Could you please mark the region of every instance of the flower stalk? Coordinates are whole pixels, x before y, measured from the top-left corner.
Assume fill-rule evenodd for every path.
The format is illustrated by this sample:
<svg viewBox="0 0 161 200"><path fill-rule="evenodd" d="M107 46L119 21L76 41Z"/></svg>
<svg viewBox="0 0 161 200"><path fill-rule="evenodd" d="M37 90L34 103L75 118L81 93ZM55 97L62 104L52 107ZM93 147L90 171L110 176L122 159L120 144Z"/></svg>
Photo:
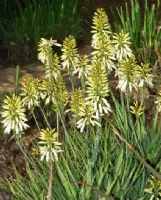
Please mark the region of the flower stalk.
<svg viewBox="0 0 161 200"><path fill-rule="evenodd" d="M94 167L98 157L99 152L99 148L101 133L101 128L99 127L97 127L95 139L94 147L92 159L92 167Z"/></svg>
<svg viewBox="0 0 161 200"><path fill-rule="evenodd" d="M52 198L52 186L53 178L53 174L54 170L53 172L54 167L54 163L50 158L50 164L49 177L48 187L47 200L51 200Z"/></svg>

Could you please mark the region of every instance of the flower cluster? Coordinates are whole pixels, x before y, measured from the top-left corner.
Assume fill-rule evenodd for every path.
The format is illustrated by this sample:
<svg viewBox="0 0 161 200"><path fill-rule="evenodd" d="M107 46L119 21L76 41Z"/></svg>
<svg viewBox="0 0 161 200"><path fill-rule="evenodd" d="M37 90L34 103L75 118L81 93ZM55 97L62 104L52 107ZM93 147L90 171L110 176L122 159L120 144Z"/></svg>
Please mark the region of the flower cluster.
<svg viewBox="0 0 161 200"><path fill-rule="evenodd" d="M31 75L26 75L23 80L22 82L21 93L20 95L23 97L22 101L24 105L28 107L28 109L30 109L34 107L39 105L40 101L40 80L38 78L34 79Z"/></svg>
<svg viewBox="0 0 161 200"><path fill-rule="evenodd" d="M94 126L101 126L101 124L97 121L99 120L95 115L95 111L93 106L89 101L85 101L81 106L79 109L79 118L81 118L77 121L76 125L77 123L77 128L80 129L80 132L83 132L84 128L92 124Z"/></svg>
<svg viewBox="0 0 161 200"><path fill-rule="evenodd" d="M116 59L119 61L128 56L131 56L132 54L132 50L130 49L131 41L130 43L130 38L128 33L124 33L123 30L121 32L117 34L116 32L113 37L112 43L114 46L116 54Z"/></svg>
<svg viewBox="0 0 161 200"><path fill-rule="evenodd" d="M71 100L70 102L71 106L71 110L73 117L78 118L80 111L80 109L84 102L84 96L82 91L79 87L78 89L75 89L71 94Z"/></svg>
<svg viewBox="0 0 161 200"><path fill-rule="evenodd" d="M78 56L79 57L76 46L76 42L74 38L74 37L71 36L71 35L65 39L63 43L62 50L62 54L61 58L63 62L62 63L64 69L68 69L70 74L73 74L75 71L79 61L79 60Z"/></svg>
<svg viewBox="0 0 161 200"><path fill-rule="evenodd" d="M152 175L150 180L149 178L149 182L151 187L149 189L145 189L145 192L149 193L150 195L151 193L151 197L150 200L157 200L161 199L161 181L158 180L154 177Z"/></svg>
<svg viewBox="0 0 161 200"><path fill-rule="evenodd" d="M111 110L110 105L107 101L106 98L108 95L109 89L107 77L106 69L102 61L98 59L93 58L92 63L91 69L87 78L87 97L86 99L90 101L94 106L94 109L97 117L103 116L105 112L107 114Z"/></svg>
<svg viewBox="0 0 161 200"><path fill-rule="evenodd" d="M13 132L13 133L21 135L20 134L29 127L26 123L27 121L26 115L25 114L25 110L22 103L21 99L14 94L11 97L7 96L5 98L4 102L2 106L2 119L3 117L2 123L4 127L5 130L3 131L7 134L9 134L12 130Z"/></svg>
<svg viewBox="0 0 161 200"><path fill-rule="evenodd" d="M58 153L64 151L61 148L62 143L58 142L58 133L54 130L56 129L52 129L46 128L48 129L42 129L40 133L40 140L42 140L38 143L40 144L39 150L40 148L41 160L42 160L46 159L47 163L49 160L56 160L57 162L58 158Z"/></svg>
<svg viewBox="0 0 161 200"><path fill-rule="evenodd" d="M69 100L68 93L65 83L62 76L60 74L55 81L54 85L53 86L53 87L54 103L53 101L54 105L54 110L59 111L57 112L62 111L63 111L64 108L67 104Z"/></svg>
<svg viewBox="0 0 161 200"><path fill-rule="evenodd" d="M149 64L143 64L142 62L140 67L139 65L139 72L140 76L139 78L139 82L138 86L140 87L144 87L146 85L150 87L153 87L153 83L152 83L154 75L153 77L152 73L152 69L148 66L151 64L147 63Z"/></svg>
<svg viewBox="0 0 161 200"><path fill-rule="evenodd" d="M132 92L132 89L135 88L135 89L142 88L147 85L147 86L152 87L153 85L152 81L153 81L154 76L152 74L152 70L149 66L149 64L145 64L141 63L140 67L136 62L134 55L132 55L129 57L127 56L120 61L118 67L116 71L116 77L117 75L119 79L119 83L118 88L120 88L121 91L125 92L129 91Z"/></svg>
<svg viewBox="0 0 161 200"><path fill-rule="evenodd" d="M50 62L47 62L49 63L45 65L45 69L46 77L47 77L51 78L56 79L57 77L60 73L60 65L59 56L58 58L57 54L52 54L50 60Z"/></svg>
<svg viewBox="0 0 161 200"><path fill-rule="evenodd" d="M58 74L60 73L60 62L58 57L57 54L54 54L52 48L53 44L54 45L60 46L57 42L56 40L52 40L52 38L49 40L47 40L43 38L41 38L41 40L39 44L39 47L38 52L39 50L38 58L45 66L46 77L50 77L51 78L56 79Z"/></svg>
<svg viewBox="0 0 161 200"><path fill-rule="evenodd" d="M93 35L92 38L92 42L91 46L95 48L97 48L97 45L100 40L107 37L110 33L110 26L108 21L108 17L105 12L104 9L100 8L98 8L94 14L93 20L92 31L91 31Z"/></svg>
<svg viewBox="0 0 161 200"><path fill-rule="evenodd" d="M116 76L118 76L119 80L118 89L119 87L122 92L126 92L128 91L132 92L133 87L134 88L137 89L138 84L138 80L140 77L139 71L138 68L139 68L137 64L136 63L135 57L133 55L129 57L127 57L123 59L119 62L119 65L116 71Z"/></svg>
<svg viewBox="0 0 161 200"><path fill-rule="evenodd" d="M91 53L94 55L97 55L98 58L102 60L104 64L110 72L114 67L115 69L115 65L113 61L115 60L115 52L110 39L110 27L108 22L108 18L104 10L99 8L98 8L94 15L93 20L93 24L92 29L93 27L92 34L93 32L92 41L92 48L93 46L95 50Z"/></svg>
<svg viewBox="0 0 161 200"><path fill-rule="evenodd" d="M101 59L104 64L108 70L108 71L112 71L113 68L115 68L114 59L115 61L115 52L113 47L111 43L110 37L108 36L107 36L103 38L100 38L95 46L95 50L92 53L92 55L96 55L99 59Z"/></svg>
<svg viewBox="0 0 161 200"><path fill-rule="evenodd" d="M134 102L134 106L130 106L131 112L132 113L138 118L144 113L144 108L142 102L139 106L139 104L136 100L136 102Z"/></svg>
<svg viewBox="0 0 161 200"><path fill-rule="evenodd" d="M60 59L57 54L53 52L52 45L59 45L56 40L51 39L49 40L42 38L39 44L38 52L38 58L45 66L45 71L46 75L43 80L27 75L22 82L22 85L20 95L22 99L14 95L10 97L7 96L4 102L2 115L5 133L9 133L13 131L17 134L24 131L28 127L24 107L25 105L29 110L37 106L43 111L39 105L42 99L45 103L43 109L46 105L50 105L58 114L63 114L67 105L71 105L69 109L77 122L76 123L77 128L82 132L89 126L100 126L101 118L105 116L111 112L111 107L107 100L109 93L108 75L111 70L115 70L115 75L119 78L118 88L123 92L131 93L133 89L143 88L145 86L153 87L153 77L149 63L138 65L130 47L131 44L129 34L122 31L118 34L116 33L112 36L107 16L104 10L99 8L95 13L93 18L92 33L93 35L91 44L94 49L90 56L85 55L79 56L76 44L76 40L71 35L64 40L62 47L62 55ZM57 142L58 134L54 129L48 129L40 131L40 147L41 159L51 160L58 159L57 153L61 152L61 143ZM61 71L62 69L66 69L70 77L72 88L71 97L70 99L68 93ZM135 101L134 106L131 106L131 113L135 114L136 117L140 117L144 111L143 105ZM161 112L161 90L155 101L158 111ZM78 72L78 78L81 79L82 89L75 89L76 75Z"/></svg>
<svg viewBox="0 0 161 200"><path fill-rule="evenodd" d="M40 95L43 100L44 100L46 105L50 104L48 103L52 103L54 102L53 87L52 81L49 77L44 79L43 80L41 84L41 90Z"/></svg>
<svg viewBox="0 0 161 200"><path fill-rule="evenodd" d="M38 55L38 59L44 64L49 64L49 58L51 57L52 53L52 47L56 42L57 44L57 41L52 39L52 38L49 40L43 38L42 37L38 46L39 47L38 50L39 51Z"/></svg>
<svg viewBox="0 0 161 200"><path fill-rule="evenodd" d="M79 79L83 77L87 77L89 72L90 67L89 62L88 56L86 55L82 55L84 56L79 56L79 61L78 62L77 69L75 71L76 74L78 71L78 77Z"/></svg>

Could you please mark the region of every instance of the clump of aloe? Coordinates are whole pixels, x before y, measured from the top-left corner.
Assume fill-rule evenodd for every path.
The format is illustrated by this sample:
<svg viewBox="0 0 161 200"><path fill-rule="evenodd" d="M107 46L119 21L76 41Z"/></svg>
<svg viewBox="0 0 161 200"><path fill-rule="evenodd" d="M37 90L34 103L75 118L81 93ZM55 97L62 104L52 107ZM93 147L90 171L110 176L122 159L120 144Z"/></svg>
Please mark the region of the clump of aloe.
<svg viewBox="0 0 161 200"><path fill-rule="evenodd" d="M92 28L92 38L91 45L93 49L90 55L79 55L75 38L72 36L66 37L62 45L58 44L56 40L42 38L38 46L38 58L44 66L45 70L45 78L37 78L27 75L22 82L21 89L18 96L14 94L5 98L2 108L1 114L3 119L4 133L13 133L15 137L17 134L21 139L21 135L29 126L29 117L33 117L40 133L38 144L40 160L43 162L49 162L50 168L48 189L47 198L49 200L52 198L52 187L54 162L59 161L59 153L64 151L62 146L68 143L74 156L76 157L69 135L66 119L70 119L72 128L80 131L80 134L84 134L86 138L86 155L93 168L98 159L100 148L100 139L104 125L111 120L108 120L116 110L110 104L111 98L110 77L112 73L117 79L117 90L121 95L122 105L126 106L129 113L133 113L136 117L138 121L144 112L144 93L131 107L133 92L140 94L147 87L153 87L153 80L154 76L149 63L138 63L132 50L129 34L122 31L119 33L112 33L108 19L108 17L103 9L99 8L94 14ZM94 150L90 153L89 143L91 130L95 133L94 142ZM155 100L157 112L161 112L161 92ZM52 50L54 45L61 47L62 54L60 57ZM67 87L63 75L66 70L71 85ZM38 114L44 118L43 129L39 123ZM60 133L63 128L64 139ZM79 81L79 87L76 85ZM63 145L60 141L63 140Z"/></svg>

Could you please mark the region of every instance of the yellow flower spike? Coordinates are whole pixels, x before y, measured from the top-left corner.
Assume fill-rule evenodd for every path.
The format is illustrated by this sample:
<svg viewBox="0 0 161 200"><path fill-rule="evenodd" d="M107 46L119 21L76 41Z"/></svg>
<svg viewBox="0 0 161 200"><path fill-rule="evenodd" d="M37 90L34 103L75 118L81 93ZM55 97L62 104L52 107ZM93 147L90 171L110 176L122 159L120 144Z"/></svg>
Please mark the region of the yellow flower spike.
<svg viewBox="0 0 161 200"><path fill-rule="evenodd" d="M46 77L48 77L56 79L58 74L60 73L60 63L58 55L53 53L52 46L55 45L60 46L57 42L57 41L52 39L52 38L49 40L42 38L41 39L39 45L38 52L39 50L38 57L38 58L45 66Z"/></svg>
<svg viewBox="0 0 161 200"><path fill-rule="evenodd" d="M93 20L92 33L93 33L91 45L95 50L91 53L94 55L98 55L96 56L100 59L102 59L102 61L109 71L111 71L114 67L115 69L115 65L113 61L115 60L115 52L113 47L111 43L110 36L110 32L109 30L110 28L108 20L108 17L105 12L102 8L98 8L94 15Z"/></svg>
<svg viewBox="0 0 161 200"><path fill-rule="evenodd" d="M123 59L119 62L119 65L116 71L116 77L117 75L119 79L119 83L117 87L118 89L119 87L122 92L128 92L126 91L132 92L133 87L134 88L137 89L138 87L138 81L140 77L139 71L138 68L139 68L136 62L135 56L133 55L129 57L127 57Z"/></svg>
<svg viewBox="0 0 161 200"><path fill-rule="evenodd" d="M84 102L84 96L82 91L79 87L78 89L75 89L71 94L71 100L70 102L71 106L71 110L73 117L78 118L80 110L81 107Z"/></svg>
<svg viewBox="0 0 161 200"><path fill-rule="evenodd" d="M95 114L94 106L90 103L92 102L86 101L81 105L81 106L79 110L79 118L80 118L77 122L76 124L78 129L80 129L80 132L83 132L86 126L87 128L90 125L95 126L99 126L100 128L101 124L97 121L100 119L96 117Z"/></svg>
<svg viewBox="0 0 161 200"><path fill-rule="evenodd" d="M145 189L145 193L146 192L152 195L151 198L152 199L156 199L157 200L161 199L161 181L157 180L155 177L151 176L151 177L148 182L149 182L149 183L151 187L147 189Z"/></svg>
<svg viewBox="0 0 161 200"><path fill-rule="evenodd" d="M49 40L42 38L41 39L38 46L38 51L39 51L38 55L38 59L44 64L48 64L49 62L49 58L52 54L52 46L55 44L57 44L57 41L52 39L52 38Z"/></svg>
<svg viewBox="0 0 161 200"><path fill-rule="evenodd" d="M109 87L106 70L104 65L101 60L102 59L93 59L91 69L88 76L87 81L87 100L91 101L94 107L95 113L98 119L101 116L105 115L103 114L108 114L111 110L110 105L107 101L106 98L108 95L109 91Z"/></svg>
<svg viewBox="0 0 161 200"><path fill-rule="evenodd" d="M23 80L22 82L22 86L20 96L24 97L23 98L22 101L24 105L25 105L30 109L35 106L38 106L40 102L40 80L38 78L34 78L30 75L26 75Z"/></svg>
<svg viewBox="0 0 161 200"><path fill-rule="evenodd" d="M152 83L154 76L152 74L152 68L151 70L150 65L149 63L145 64L141 63L141 66L139 66L139 75L140 73L139 82L139 87L144 87L146 85L150 87L153 87L153 83Z"/></svg>
<svg viewBox="0 0 161 200"><path fill-rule="evenodd" d="M62 54L61 58L63 62L62 63L64 69L67 69L70 74L73 74L76 69L79 60L78 59L79 56L78 53L76 46L76 42L73 36L70 35L69 37L65 38L65 39L62 46Z"/></svg>
<svg viewBox="0 0 161 200"><path fill-rule="evenodd" d="M98 8L94 14L93 21L92 29L94 30L90 31L94 34L93 36L93 40L96 36L96 34L100 35L101 36L105 36L109 34L111 32L109 31L110 27L108 17L103 8Z"/></svg>
<svg viewBox="0 0 161 200"><path fill-rule="evenodd" d="M12 131L17 134L19 135L30 126L26 125L27 119L25 113L25 109L23 106L21 99L14 94L11 97L7 96L5 97L4 102L2 106L2 114L1 112L2 119L2 123L5 130L4 129L4 133L8 134Z"/></svg>
<svg viewBox="0 0 161 200"><path fill-rule="evenodd" d="M114 44L115 51L116 53L116 57L119 61L123 59L123 58L127 56L131 56L132 54L132 50L130 49L131 41L130 43L130 38L128 33L124 33L123 30L121 32L117 34L116 32L113 37L112 44Z"/></svg>
<svg viewBox="0 0 161 200"><path fill-rule="evenodd" d="M53 86L54 103L54 110L59 111L61 110L62 112L64 108L67 104L69 100L68 92L64 81L62 75L59 75L55 81L54 85Z"/></svg>
<svg viewBox="0 0 161 200"><path fill-rule="evenodd" d="M43 80L41 84L41 88L40 95L43 100L44 100L46 105L52 102L53 103L54 103L54 99L53 90L54 92L53 87L51 80L52 81L49 77L44 79Z"/></svg>
<svg viewBox="0 0 161 200"><path fill-rule="evenodd" d="M32 150L31 154L34 156L36 156L40 155L40 150L39 146L35 146L37 147L33 147Z"/></svg>
<svg viewBox="0 0 161 200"><path fill-rule="evenodd" d="M99 39L96 44L95 46L95 50L92 53L92 55L96 55L97 57L97 58L101 59L103 63L106 67L109 70L107 71L112 71L112 69L116 68L114 62L113 62L115 59L115 52L110 40L109 36L104 37L103 39Z"/></svg>
<svg viewBox="0 0 161 200"><path fill-rule="evenodd" d="M64 151L61 148L62 143L58 142L58 133L54 130L56 129L52 129L46 128L47 129L42 129L40 132L40 140L39 144L40 144L39 150L40 148L41 160L42 160L46 159L47 163L49 160L56 160L57 162L58 158L58 153Z"/></svg>
<svg viewBox="0 0 161 200"><path fill-rule="evenodd" d="M58 58L57 54L51 54L51 58L50 56L49 61L45 66L45 69L46 77L50 77L51 78L56 79L57 77L60 73L61 66L60 65L59 56Z"/></svg>
<svg viewBox="0 0 161 200"><path fill-rule="evenodd" d="M75 73L79 72L78 73L78 77L79 79L83 77L87 77L87 76L89 72L90 67L89 62L88 56L86 55L82 55L84 56L79 56L79 61L77 66L77 70L76 68Z"/></svg>
<svg viewBox="0 0 161 200"><path fill-rule="evenodd" d="M130 106L131 112L132 113L138 118L144 113L144 108L141 102L140 106L136 100L134 103L134 106Z"/></svg>

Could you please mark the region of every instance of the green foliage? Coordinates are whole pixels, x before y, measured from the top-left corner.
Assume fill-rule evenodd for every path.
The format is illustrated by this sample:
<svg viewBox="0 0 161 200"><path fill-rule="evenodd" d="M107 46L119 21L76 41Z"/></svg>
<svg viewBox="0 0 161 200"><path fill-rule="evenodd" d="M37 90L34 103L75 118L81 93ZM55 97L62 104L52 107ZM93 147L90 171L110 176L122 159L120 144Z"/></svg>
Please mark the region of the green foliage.
<svg viewBox="0 0 161 200"><path fill-rule="evenodd" d="M28 59L32 54L34 49L35 50L39 41L42 36L48 38L53 37L61 40L70 33L77 37L79 37L82 30L81 25L82 17L79 0L63 1L65 0L49 0L45 1L39 0L27 0L27 1L17 4L15 9L9 11L11 17L6 21L1 17L0 31L0 35L2 35L3 41L3 45L9 49L14 56L24 56L24 60L27 56Z"/></svg>
<svg viewBox="0 0 161 200"><path fill-rule="evenodd" d="M135 48L140 47L141 43L141 33L142 29L141 20L141 14L140 7L139 3L135 0L136 1L131 0L131 3L130 10L126 1L125 7L123 7L117 8L117 11L119 19L119 24L115 24L115 28L117 28L117 32L119 29L120 31L122 27L124 30L125 31L129 33L133 43L132 43Z"/></svg>
<svg viewBox="0 0 161 200"><path fill-rule="evenodd" d="M93 167L90 159L93 157L95 136L94 132L91 128L89 138L90 160L86 154L86 137L77 131L68 130L68 132L76 157L73 154L68 143L64 147L64 153L61 154L58 162L55 162L52 194L54 199L62 199L66 200L97 199L95 200L104 199L137 199L144 196L144 190L150 175L146 169L125 145L116 138L116 137L107 123L102 131L100 142L99 156L94 166ZM158 164L161 147L161 139L160 132L158 133L151 130L145 130L145 126L143 125L140 130L143 137L142 140L139 140L138 133L134 128L136 125L135 120L131 120L129 125L129 114L119 102L114 98L116 109L114 112L114 118L112 123L128 141L132 143L140 152L145 157L146 157L153 166ZM37 159L33 159L30 155L26 154L26 150L23 150L27 161L27 180L22 176L16 172L16 179L12 179L8 181L8 185L13 195L13 199L22 199L31 198L36 200L39 196L39 199L44 199L47 189L46 185L48 174L48 163L41 162Z"/></svg>
<svg viewBox="0 0 161 200"><path fill-rule="evenodd" d="M125 5L119 8L116 8L116 12L117 13L113 12L115 20L114 21L114 27L116 31L120 31L122 29L130 34L130 36L132 40L132 44L135 51L138 55L138 58L147 62L148 61L155 62L156 54L155 56L156 45L159 45L161 37L161 31L159 25L160 27L159 15L160 1L158 0L156 4L148 5L147 0L145 0L144 6L143 10L137 0L131 0L131 4L129 6L127 2L126 1Z"/></svg>

